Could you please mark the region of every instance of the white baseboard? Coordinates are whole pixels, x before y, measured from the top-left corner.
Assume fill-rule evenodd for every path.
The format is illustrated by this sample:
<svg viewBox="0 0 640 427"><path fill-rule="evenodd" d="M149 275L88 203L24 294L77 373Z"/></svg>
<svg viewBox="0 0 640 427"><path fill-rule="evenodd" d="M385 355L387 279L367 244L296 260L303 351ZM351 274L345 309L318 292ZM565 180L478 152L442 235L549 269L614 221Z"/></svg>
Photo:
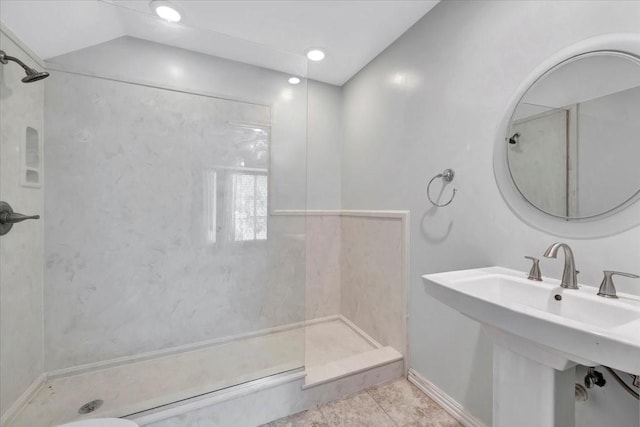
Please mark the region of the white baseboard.
<svg viewBox="0 0 640 427"><path fill-rule="evenodd" d="M465 427L486 427L486 425L466 411L459 403L428 380L411 368L408 375L408 380L425 393L448 413Z"/></svg>
<svg viewBox="0 0 640 427"><path fill-rule="evenodd" d="M17 416L28 403L38 392L45 383L47 379L47 374L41 374L36 379L24 392L7 410L0 418L0 427L7 425Z"/></svg>

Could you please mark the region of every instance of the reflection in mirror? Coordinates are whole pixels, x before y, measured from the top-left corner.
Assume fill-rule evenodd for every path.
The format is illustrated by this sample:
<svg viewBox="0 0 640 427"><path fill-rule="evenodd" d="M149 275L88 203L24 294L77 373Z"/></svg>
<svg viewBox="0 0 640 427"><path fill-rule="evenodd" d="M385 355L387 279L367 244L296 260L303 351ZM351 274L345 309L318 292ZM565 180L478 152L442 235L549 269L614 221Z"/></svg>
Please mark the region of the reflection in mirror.
<svg viewBox="0 0 640 427"><path fill-rule="evenodd" d="M634 200L640 193L640 108L640 58L617 52L601 51L580 55L562 63L548 71L529 88L516 107L506 136L508 165L513 181L524 198L538 209L551 215L567 219L585 219L608 213Z"/></svg>

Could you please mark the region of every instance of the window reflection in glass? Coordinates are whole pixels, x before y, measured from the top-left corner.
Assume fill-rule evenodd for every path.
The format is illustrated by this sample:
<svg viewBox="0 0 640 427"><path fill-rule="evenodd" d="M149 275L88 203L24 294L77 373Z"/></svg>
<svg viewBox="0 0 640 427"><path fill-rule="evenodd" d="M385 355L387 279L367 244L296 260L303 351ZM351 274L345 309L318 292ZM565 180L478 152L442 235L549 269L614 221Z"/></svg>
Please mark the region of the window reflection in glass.
<svg viewBox="0 0 640 427"><path fill-rule="evenodd" d="M261 174L239 173L232 174L232 213L233 241L242 241L266 240L267 236L267 176Z"/></svg>

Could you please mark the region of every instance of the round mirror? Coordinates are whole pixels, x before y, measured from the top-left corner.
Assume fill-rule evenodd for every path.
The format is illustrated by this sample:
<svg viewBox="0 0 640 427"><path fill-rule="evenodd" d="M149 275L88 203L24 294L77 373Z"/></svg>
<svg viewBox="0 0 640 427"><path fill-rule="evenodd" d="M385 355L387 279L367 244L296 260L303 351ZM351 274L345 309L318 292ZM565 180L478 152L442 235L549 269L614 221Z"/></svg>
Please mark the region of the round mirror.
<svg viewBox="0 0 640 427"><path fill-rule="evenodd" d="M630 54L613 51L596 51L575 56L562 62L541 75L528 89L520 99L511 117L505 139L508 169L515 186L524 199L540 211L568 221L590 219L610 214L640 198L640 58Z"/></svg>

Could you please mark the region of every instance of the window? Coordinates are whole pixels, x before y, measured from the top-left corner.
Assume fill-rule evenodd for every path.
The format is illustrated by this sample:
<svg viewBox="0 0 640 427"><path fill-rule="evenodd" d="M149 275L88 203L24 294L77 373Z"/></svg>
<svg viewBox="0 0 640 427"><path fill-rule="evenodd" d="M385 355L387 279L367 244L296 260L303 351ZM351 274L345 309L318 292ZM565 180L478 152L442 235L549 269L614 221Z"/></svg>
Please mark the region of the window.
<svg viewBox="0 0 640 427"><path fill-rule="evenodd" d="M232 176L232 240L237 241L244 241L267 240L267 196L268 180L266 175L254 173L234 173Z"/></svg>

